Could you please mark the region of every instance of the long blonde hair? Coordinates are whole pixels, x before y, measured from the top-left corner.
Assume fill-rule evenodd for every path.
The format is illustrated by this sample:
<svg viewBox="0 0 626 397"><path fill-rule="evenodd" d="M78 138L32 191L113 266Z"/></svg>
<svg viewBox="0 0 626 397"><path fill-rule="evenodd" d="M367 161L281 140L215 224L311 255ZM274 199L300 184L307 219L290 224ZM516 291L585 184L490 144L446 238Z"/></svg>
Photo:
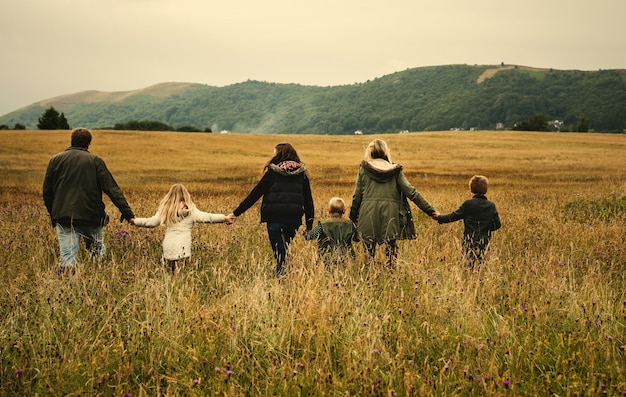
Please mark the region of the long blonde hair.
<svg viewBox="0 0 626 397"><path fill-rule="evenodd" d="M178 222L179 220L179 210L181 210L181 202L188 208L191 209L194 204L188 191L182 184L173 184L170 188L167 194L161 200L158 208L161 224L169 226Z"/></svg>
<svg viewBox="0 0 626 397"><path fill-rule="evenodd" d="M378 158L383 159L391 163L392 163L390 149L385 140L375 139L368 145L365 151L364 158L367 161L373 160Z"/></svg>

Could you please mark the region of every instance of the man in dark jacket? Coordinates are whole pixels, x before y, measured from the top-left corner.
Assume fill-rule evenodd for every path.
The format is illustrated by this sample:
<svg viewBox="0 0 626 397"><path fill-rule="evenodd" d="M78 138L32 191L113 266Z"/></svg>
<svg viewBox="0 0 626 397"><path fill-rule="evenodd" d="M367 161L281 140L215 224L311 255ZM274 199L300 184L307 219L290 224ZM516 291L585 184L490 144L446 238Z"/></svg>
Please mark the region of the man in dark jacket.
<svg viewBox="0 0 626 397"><path fill-rule="evenodd" d="M501 221L497 210L495 204L487 199L486 194L488 187L488 179L481 175L475 175L470 180L469 185L472 198L467 200L456 210L448 214L441 214L436 218L440 224L464 220L463 252L464 258L468 260L472 268L477 264L481 263L493 231L498 230L501 226Z"/></svg>
<svg viewBox="0 0 626 397"><path fill-rule="evenodd" d="M60 271L74 266L82 237L93 258L102 258L106 253L103 237L103 228L109 221L102 198L103 191L122 213L121 220L129 220L135 217L124 195L102 159L88 151L92 138L90 131L84 128L75 128L71 134L71 146L53 157L49 162L43 182L43 199L51 219L52 224L56 229L60 251Z"/></svg>

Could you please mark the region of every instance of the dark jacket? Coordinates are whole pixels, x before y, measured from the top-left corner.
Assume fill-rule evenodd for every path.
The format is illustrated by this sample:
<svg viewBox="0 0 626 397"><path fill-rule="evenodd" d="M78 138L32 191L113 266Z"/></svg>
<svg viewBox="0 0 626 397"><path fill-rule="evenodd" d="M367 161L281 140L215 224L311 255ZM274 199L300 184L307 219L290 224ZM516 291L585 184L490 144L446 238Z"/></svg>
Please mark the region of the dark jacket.
<svg viewBox="0 0 626 397"><path fill-rule="evenodd" d="M491 236L491 232L497 230L501 227L501 223L498 212L494 203L488 200L486 196L477 194L470 199L464 201L458 209L448 214L442 214L437 217L440 224L453 222L464 219L464 240L488 243Z"/></svg>
<svg viewBox="0 0 626 397"><path fill-rule="evenodd" d="M88 226L105 226L108 222L108 218L102 198L103 191L121 212L124 219L130 219L135 216L121 190L102 159L83 148L77 147L70 147L56 155L49 161L43 183L43 199L51 219L53 225L59 223L63 225L78 224Z"/></svg>
<svg viewBox="0 0 626 397"><path fill-rule="evenodd" d="M362 161L359 170L354 190L349 218L357 224L361 239L365 242L374 242L380 244L399 239L415 239L415 229L410 208L407 199L413 201L425 214L432 215L436 210L409 182L404 175L400 164L394 164L381 159L377 159L369 161Z"/></svg>
<svg viewBox="0 0 626 397"><path fill-rule="evenodd" d="M280 223L294 225L302 225L302 215L305 215L306 229L311 230L313 226L314 212L314 206L309 182L304 165L293 161L287 161L279 164L270 164L267 170L259 182L233 212L234 216L239 216L257 202L259 198L263 196L261 207L261 222Z"/></svg>

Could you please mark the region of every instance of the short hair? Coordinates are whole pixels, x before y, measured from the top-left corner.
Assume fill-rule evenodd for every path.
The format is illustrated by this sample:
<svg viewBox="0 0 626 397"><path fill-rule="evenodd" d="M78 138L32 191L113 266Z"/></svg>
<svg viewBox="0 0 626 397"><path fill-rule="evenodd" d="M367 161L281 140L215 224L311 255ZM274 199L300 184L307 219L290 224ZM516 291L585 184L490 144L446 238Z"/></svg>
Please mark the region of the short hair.
<svg viewBox="0 0 626 397"><path fill-rule="evenodd" d="M342 198L338 197L334 197L332 198L331 198L328 205L329 205L329 212L332 213L339 214L343 214L343 213L345 209L345 202Z"/></svg>
<svg viewBox="0 0 626 397"><path fill-rule="evenodd" d="M480 175L474 175L469 182L469 187L472 193L477 194L481 194L483 195L487 193L488 187L488 181L487 177Z"/></svg>
<svg viewBox="0 0 626 397"><path fill-rule="evenodd" d="M378 158L383 159L391 163L392 162L391 157L390 148L384 140L379 139L375 139L368 145L365 151L364 158L367 161Z"/></svg>
<svg viewBox="0 0 626 397"><path fill-rule="evenodd" d="M79 127L81 128L76 128L72 130L71 137L71 146L75 147L88 148L92 140L92 136L89 130L85 128Z"/></svg>

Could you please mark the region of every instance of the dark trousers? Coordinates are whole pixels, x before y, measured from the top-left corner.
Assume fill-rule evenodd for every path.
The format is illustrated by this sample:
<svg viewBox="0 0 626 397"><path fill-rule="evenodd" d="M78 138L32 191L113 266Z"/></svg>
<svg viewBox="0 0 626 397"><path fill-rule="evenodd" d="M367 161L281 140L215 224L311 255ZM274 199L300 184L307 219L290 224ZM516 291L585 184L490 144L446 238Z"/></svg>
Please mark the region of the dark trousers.
<svg viewBox="0 0 626 397"><path fill-rule="evenodd" d="M385 243L386 261L386 265L391 268L394 268L395 266L398 253L398 246L396 240L390 240ZM367 258L368 264L370 264L374 262L376 250L376 242L367 241L363 241L364 246Z"/></svg>
<svg viewBox="0 0 626 397"><path fill-rule="evenodd" d="M276 223L269 223L268 221L267 226L268 236L276 262L276 274L279 278L285 275L285 270L286 258L289 244L294 237L300 225Z"/></svg>

